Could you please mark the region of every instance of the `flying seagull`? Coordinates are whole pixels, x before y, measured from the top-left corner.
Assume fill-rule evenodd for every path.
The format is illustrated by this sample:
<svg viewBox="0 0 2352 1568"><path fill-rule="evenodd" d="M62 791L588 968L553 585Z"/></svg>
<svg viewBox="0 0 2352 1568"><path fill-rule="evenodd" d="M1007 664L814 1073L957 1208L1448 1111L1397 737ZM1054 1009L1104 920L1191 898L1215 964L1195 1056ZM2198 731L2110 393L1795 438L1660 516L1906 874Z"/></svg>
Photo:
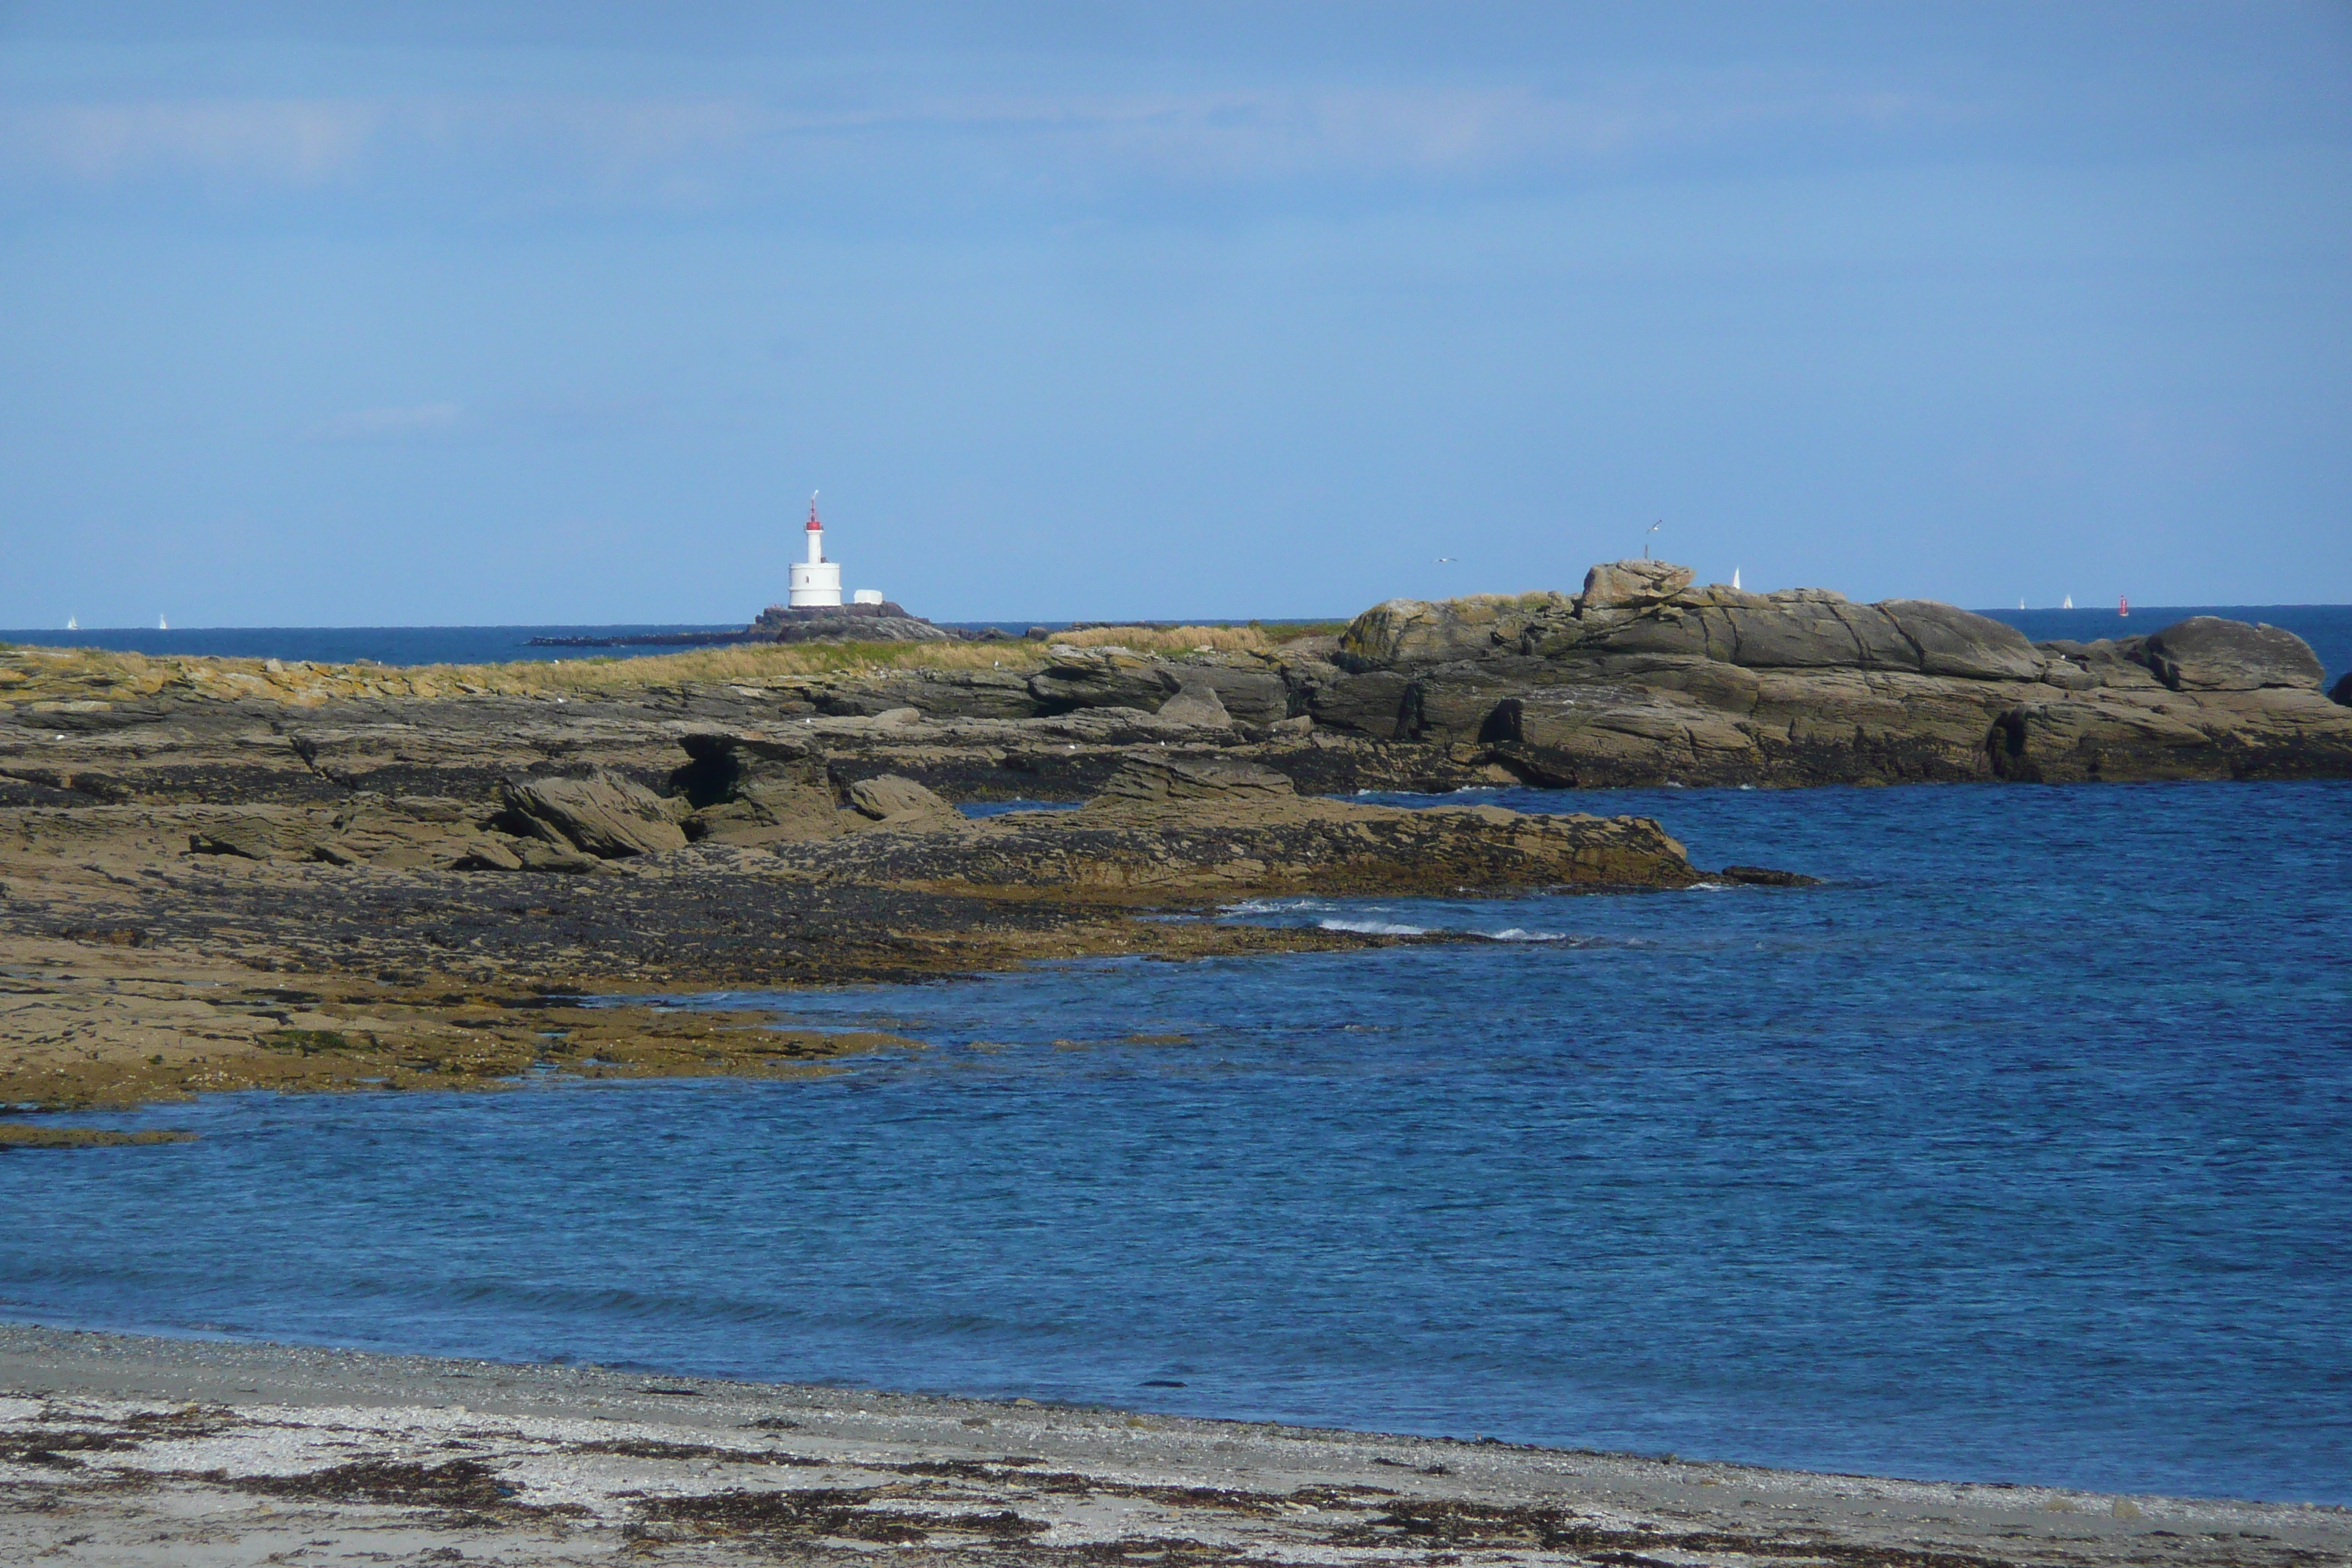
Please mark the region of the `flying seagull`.
<svg viewBox="0 0 2352 1568"><path fill-rule="evenodd" d="M1443 557L1435 559L1435 563L1452 563L1456 562L1457 558L1448 557Z"/></svg>

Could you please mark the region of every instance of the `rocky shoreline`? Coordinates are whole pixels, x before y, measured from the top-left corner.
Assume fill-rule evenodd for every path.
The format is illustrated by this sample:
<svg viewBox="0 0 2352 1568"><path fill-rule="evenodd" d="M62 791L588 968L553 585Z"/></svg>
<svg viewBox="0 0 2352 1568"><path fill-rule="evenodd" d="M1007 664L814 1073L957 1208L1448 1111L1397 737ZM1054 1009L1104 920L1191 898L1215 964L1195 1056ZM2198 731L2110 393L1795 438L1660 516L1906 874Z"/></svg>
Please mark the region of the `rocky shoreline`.
<svg viewBox="0 0 2352 1568"><path fill-rule="evenodd" d="M2339 1508L2094 1494L2055 1488L1914 1481L1072 1406L751 1384L592 1367L551 1367L0 1326L0 1552L10 1560L121 1565L344 1560L571 1564L611 1562L1068 1564L1840 1564L1853 1568L1993 1568L2011 1564L2220 1564L2276 1568L2337 1561L2352 1552L2352 1517Z"/></svg>
<svg viewBox="0 0 2352 1568"><path fill-rule="evenodd" d="M1494 785L2252 778L2352 775L2352 710L2326 697L2309 648L2275 629L2199 619L2129 642L2031 645L2007 626L1942 605L1693 586L1685 569L1635 561L1594 568L1580 594L1381 605L1336 635L1236 628L1096 628L1060 642L726 648L637 660L401 670L0 648L0 1105L63 1109L240 1087L498 1086L531 1068L604 1072L795 1071L857 1045L805 1038L782 1052L751 1017L688 1026L653 1006L575 1017L579 998L920 978L1087 954L1173 958L1374 945L1399 939L1206 920L1220 903L1266 895L1677 889L1714 879L1800 885L1798 875L1738 867L1703 873L1658 822L1471 806L1403 811L1327 797ZM1023 799L1087 805L969 820L960 804Z"/></svg>

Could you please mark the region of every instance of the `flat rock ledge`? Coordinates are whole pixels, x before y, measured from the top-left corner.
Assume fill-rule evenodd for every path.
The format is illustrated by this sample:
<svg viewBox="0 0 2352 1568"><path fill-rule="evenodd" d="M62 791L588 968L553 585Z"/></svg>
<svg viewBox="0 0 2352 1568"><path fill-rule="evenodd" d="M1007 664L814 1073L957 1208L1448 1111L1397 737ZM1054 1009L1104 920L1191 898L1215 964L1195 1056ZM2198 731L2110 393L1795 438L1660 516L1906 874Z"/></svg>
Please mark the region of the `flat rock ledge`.
<svg viewBox="0 0 2352 1568"><path fill-rule="evenodd" d="M1066 898L1139 901L1289 893L1437 893L1534 888L1680 888L1704 880L1682 846L1650 818L1519 814L1491 805L1402 809L1300 797L1284 774L1245 763L1139 758L1129 762L1092 801L1076 812L1024 812L914 832L874 833L778 848L790 866L823 879L991 894L1049 893Z"/></svg>
<svg viewBox="0 0 2352 1568"><path fill-rule="evenodd" d="M383 863L397 867L592 873L696 859L692 846L762 851L793 875L826 882L991 896L1054 895L1073 900L1138 902L1293 893L1436 893L1546 888L1680 888L1706 879L1679 844L1652 818L1519 813L1487 805L1405 809L1300 796L1286 775L1244 761L1133 755L1080 810L1022 811L972 821L917 781L892 774L848 780L799 737L702 733L688 737L669 796L617 775L507 781L491 808L460 809L456 802L401 801L330 814L268 806L223 814L188 835L192 852L265 860ZM1730 879L1790 885L1808 880L1797 875L1741 867Z"/></svg>

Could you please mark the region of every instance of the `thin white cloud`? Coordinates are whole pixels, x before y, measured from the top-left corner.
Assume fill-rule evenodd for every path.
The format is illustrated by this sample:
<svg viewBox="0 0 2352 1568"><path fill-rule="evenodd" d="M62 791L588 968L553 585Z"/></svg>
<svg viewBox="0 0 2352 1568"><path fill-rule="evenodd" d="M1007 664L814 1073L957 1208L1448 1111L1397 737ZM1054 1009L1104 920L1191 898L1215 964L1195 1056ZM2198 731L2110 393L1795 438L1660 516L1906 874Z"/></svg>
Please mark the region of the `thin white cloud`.
<svg viewBox="0 0 2352 1568"><path fill-rule="evenodd" d="M344 100L194 100L49 105L27 108L10 115L1 133L20 160L84 182L107 182L156 173L191 173L302 185L319 185L350 167L363 152L383 119L383 110L372 103Z"/></svg>
<svg viewBox="0 0 2352 1568"><path fill-rule="evenodd" d="M306 434L310 440L328 442L395 441L450 434L459 426L462 409L455 403L437 403L406 407L380 407L342 414L312 426Z"/></svg>
<svg viewBox="0 0 2352 1568"><path fill-rule="evenodd" d="M1446 177L1528 163L1586 163L1653 150L1730 142L1772 126L1836 125L1878 132L1952 111L1913 95L1761 73L1691 73L1561 93L1521 86L1238 89L1118 93L978 94L866 101L818 111L744 98L584 98L537 95L393 100L214 100L31 106L0 117L0 150L9 162L71 181L99 184L158 174L185 174L300 187L325 185L369 163L522 161L558 180L583 179L601 192L639 182L656 195L684 175L743 175L761 184L806 165L814 148L933 159L958 148L1039 160L1054 168L1191 180L1243 181L1328 175Z"/></svg>

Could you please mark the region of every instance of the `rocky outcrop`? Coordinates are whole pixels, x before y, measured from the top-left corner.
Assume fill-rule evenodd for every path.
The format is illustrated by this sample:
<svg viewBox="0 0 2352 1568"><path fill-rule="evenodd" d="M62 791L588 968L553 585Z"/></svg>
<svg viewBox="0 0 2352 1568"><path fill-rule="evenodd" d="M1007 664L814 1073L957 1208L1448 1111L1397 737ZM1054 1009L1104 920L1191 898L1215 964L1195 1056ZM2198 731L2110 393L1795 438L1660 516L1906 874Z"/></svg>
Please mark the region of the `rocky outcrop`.
<svg viewBox="0 0 2352 1568"><path fill-rule="evenodd" d="M1524 815L1490 806L1404 810L1300 796L1280 773L1244 764L1145 758L1133 760L1078 812L1010 814L921 835L879 835L778 847L774 852L795 869L824 880L995 897L1051 894L1071 901L1150 902L1297 892L1401 893L1538 888L1675 888L1702 880L1679 844L1645 818Z"/></svg>
<svg viewBox="0 0 2352 1568"><path fill-rule="evenodd" d="M0 808L165 802L341 807L362 797L457 799L488 821L507 781L581 780L599 771L688 804L676 824L688 838L750 847L858 832L845 789L884 774L910 780L947 800L1088 798L1138 753L1233 757L1281 772L1305 795L1532 783L1564 786L2337 776L2352 773L2352 682L2326 698L2311 652L2284 631L2200 617L2143 637L2032 644L2003 624L1923 600L1860 605L1822 588L1754 594L1696 582L1672 563L1624 562L1594 568L1581 591L1375 605L1339 635L1246 650L1146 654L1130 647L1005 642L1001 663L785 676L753 684L655 681L603 692L485 689L467 673L147 661L39 650L1 650ZM677 782L677 746L730 734L749 747L693 761ZM515 820L516 837L557 850Z"/></svg>
<svg viewBox="0 0 2352 1568"><path fill-rule="evenodd" d="M918 642L955 640L957 634L910 614L893 601L877 604L856 604L813 607L768 606L748 629L748 634L783 643L827 641Z"/></svg>
<svg viewBox="0 0 2352 1568"><path fill-rule="evenodd" d="M2173 690L2247 691L2275 688L2319 689L2325 671L2310 647L2293 634L2267 625L2254 625L2200 615L2164 629L2147 638L2142 658L2148 668Z"/></svg>
<svg viewBox="0 0 2352 1568"><path fill-rule="evenodd" d="M966 820L957 809L928 788L908 778L886 774L851 784L845 791L848 808L873 827L904 831L924 832L961 826Z"/></svg>
<svg viewBox="0 0 2352 1568"><path fill-rule="evenodd" d="M587 778L509 781L502 786L501 798L509 830L564 850L573 850L607 860L685 847L688 840L672 803L641 785L604 772Z"/></svg>
<svg viewBox="0 0 2352 1568"><path fill-rule="evenodd" d="M2319 664L2302 641L2280 630L2199 616L2141 640L2033 646L2011 626L1947 605L1912 599L1862 605L1819 588L1757 594L1694 583L1686 568L1635 560L1593 567L1580 595L1387 602L1351 623L1330 665L1297 671L1305 708L1321 728L1440 749L1459 766L1497 764L1529 783L1571 786L1695 784L1791 784L1981 779L2216 778L2352 773L2352 723L2318 696Z"/></svg>
<svg viewBox="0 0 2352 1568"><path fill-rule="evenodd" d="M211 813L190 837L194 848L249 858L395 869L689 875L698 854L755 854L791 878L963 897L1039 897L1119 904L1310 891L1410 893L1542 888L1684 887L1701 879L1680 846L1648 818L1527 815L1483 805L1406 811L1303 795L1285 773L1230 755L1129 752L1082 809L969 819L932 790L899 774L842 780L823 751L793 734L704 733L688 735L668 797L615 775L508 782L489 812L450 800L362 798L341 809L267 807ZM1785 884L1802 878L1750 869L1724 873L1728 879Z"/></svg>
<svg viewBox="0 0 2352 1568"><path fill-rule="evenodd" d="M333 836L333 824L320 822L316 815L290 807L261 805L227 814L195 829L188 836L191 853L228 856L260 861L305 861L316 858L319 848Z"/></svg>

